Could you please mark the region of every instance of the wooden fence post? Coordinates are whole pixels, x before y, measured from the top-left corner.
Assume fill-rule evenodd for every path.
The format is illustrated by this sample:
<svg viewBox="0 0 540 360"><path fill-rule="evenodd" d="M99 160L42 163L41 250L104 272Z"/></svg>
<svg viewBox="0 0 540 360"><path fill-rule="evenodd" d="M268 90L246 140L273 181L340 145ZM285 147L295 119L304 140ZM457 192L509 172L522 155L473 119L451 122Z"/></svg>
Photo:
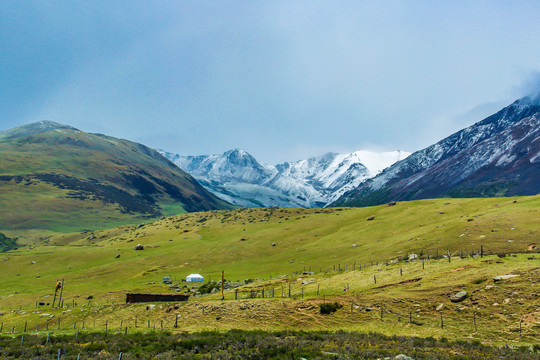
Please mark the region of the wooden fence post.
<svg viewBox="0 0 540 360"><path fill-rule="evenodd" d="M374 283L376 284L377 283L376 279L376 275L374 275Z"/></svg>
<svg viewBox="0 0 540 360"><path fill-rule="evenodd" d="M442 312L440 313L441 325L441 329L444 329L444 325Z"/></svg>

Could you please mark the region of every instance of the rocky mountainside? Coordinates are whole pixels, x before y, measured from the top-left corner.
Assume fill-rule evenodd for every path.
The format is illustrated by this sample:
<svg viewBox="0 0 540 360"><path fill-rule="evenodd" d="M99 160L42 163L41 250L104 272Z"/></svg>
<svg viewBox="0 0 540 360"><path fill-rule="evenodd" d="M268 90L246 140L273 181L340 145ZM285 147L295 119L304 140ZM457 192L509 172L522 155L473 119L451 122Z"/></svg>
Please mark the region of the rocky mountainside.
<svg viewBox="0 0 540 360"><path fill-rule="evenodd" d="M231 205L218 198L206 190L191 176L177 167L154 150L140 144L103 135L86 133L69 126L47 121L32 124L0 132L0 229L41 229L73 231L77 229L102 228L107 224L113 225L187 211L196 211L231 208Z"/></svg>
<svg viewBox="0 0 540 360"><path fill-rule="evenodd" d="M322 207L335 200L345 192L356 187L365 179L375 175L383 169L396 161L404 158L410 154L400 151L381 153L359 151L349 154L328 153L322 156L294 162L288 162L274 166L261 163L245 151L236 149L217 155L183 156L161 151L164 156L192 175L204 186L218 196L234 204L251 207L271 206L292 207Z"/></svg>
<svg viewBox="0 0 540 360"><path fill-rule="evenodd" d="M441 197L474 197L524 195L538 194L540 190L540 112L540 94L520 99L491 116L442 140L434 145L414 153L407 158L394 164L375 177L366 181L355 189L345 194L331 205L338 206L366 206L379 204L394 200L406 200Z"/></svg>

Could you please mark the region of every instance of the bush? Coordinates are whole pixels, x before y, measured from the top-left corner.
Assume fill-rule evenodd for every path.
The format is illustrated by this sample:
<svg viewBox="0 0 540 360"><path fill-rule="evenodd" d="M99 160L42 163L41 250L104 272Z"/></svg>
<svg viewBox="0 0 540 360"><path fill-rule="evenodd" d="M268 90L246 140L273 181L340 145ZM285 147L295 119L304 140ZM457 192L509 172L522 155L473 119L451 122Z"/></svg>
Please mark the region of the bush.
<svg viewBox="0 0 540 360"><path fill-rule="evenodd" d="M337 311L337 309L339 309L343 307L342 305L336 302L332 303L324 303L319 305L321 315L322 314L330 314Z"/></svg>
<svg viewBox="0 0 540 360"><path fill-rule="evenodd" d="M209 281L198 288L198 291L202 294L207 294L212 293L212 291L216 288L220 289L217 283L212 281Z"/></svg>

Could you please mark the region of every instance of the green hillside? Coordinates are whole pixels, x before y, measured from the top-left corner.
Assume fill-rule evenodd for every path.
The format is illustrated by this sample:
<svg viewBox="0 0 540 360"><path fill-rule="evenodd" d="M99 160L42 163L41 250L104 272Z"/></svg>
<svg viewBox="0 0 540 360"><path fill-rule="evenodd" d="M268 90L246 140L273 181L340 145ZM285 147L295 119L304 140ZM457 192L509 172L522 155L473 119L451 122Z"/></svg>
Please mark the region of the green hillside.
<svg viewBox="0 0 540 360"><path fill-rule="evenodd" d="M129 225L102 231L54 235L30 246L3 253L0 277L0 307L5 313L1 319L6 325L20 328L26 322L33 327L58 326L68 332L85 322L88 328L100 329L127 326L150 331L150 325L173 329L172 315L180 318L182 331L243 329L260 330L306 329L313 330L348 330L396 335L478 340L495 344L533 344L538 332L538 281L540 266L535 247L540 236L540 196L514 198L421 200L367 208L297 209L268 208L192 213L168 217L143 225ZM146 304L125 305L125 293L130 292L176 293L160 282L163 276L170 276L184 293L193 290L180 280L191 273L200 273L208 280L219 280L223 268L226 280L239 286L226 291L224 303L218 293L192 298L180 307L164 304L149 308ZM65 280L64 309L50 309L57 280ZM336 301L344 307L331 316L319 314L319 304ZM465 289L470 296L457 306L449 301L450 295ZM493 283L492 277L507 274L518 275L500 284ZM418 254L420 261L403 261L411 254ZM473 317L478 315L479 329L474 332ZM445 329L440 328L440 314L444 315ZM134 250L136 244L142 244L145 250ZM36 307L38 301L49 305ZM441 303L443 311L435 310Z"/></svg>
<svg viewBox="0 0 540 360"><path fill-rule="evenodd" d="M68 126L45 121L0 132L0 230L39 229L61 232L102 229L178 213L232 208L231 206L202 188L192 177L175 166L155 151L143 145L98 134L89 134Z"/></svg>

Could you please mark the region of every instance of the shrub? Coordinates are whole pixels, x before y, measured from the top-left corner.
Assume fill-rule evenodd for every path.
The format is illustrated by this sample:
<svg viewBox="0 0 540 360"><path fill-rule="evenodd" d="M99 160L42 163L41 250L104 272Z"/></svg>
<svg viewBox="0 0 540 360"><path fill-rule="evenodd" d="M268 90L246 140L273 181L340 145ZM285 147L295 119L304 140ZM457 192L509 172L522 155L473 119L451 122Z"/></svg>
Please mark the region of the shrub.
<svg viewBox="0 0 540 360"><path fill-rule="evenodd" d="M332 303L324 303L319 305L321 315L322 314L330 314L337 311L337 309L343 308L342 307L342 305L336 302Z"/></svg>
<svg viewBox="0 0 540 360"><path fill-rule="evenodd" d="M217 283L212 281L209 281L198 288L198 291L202 293L200 294L207 294L212 293L212 291L216 288L220 289Z"/></svg>

